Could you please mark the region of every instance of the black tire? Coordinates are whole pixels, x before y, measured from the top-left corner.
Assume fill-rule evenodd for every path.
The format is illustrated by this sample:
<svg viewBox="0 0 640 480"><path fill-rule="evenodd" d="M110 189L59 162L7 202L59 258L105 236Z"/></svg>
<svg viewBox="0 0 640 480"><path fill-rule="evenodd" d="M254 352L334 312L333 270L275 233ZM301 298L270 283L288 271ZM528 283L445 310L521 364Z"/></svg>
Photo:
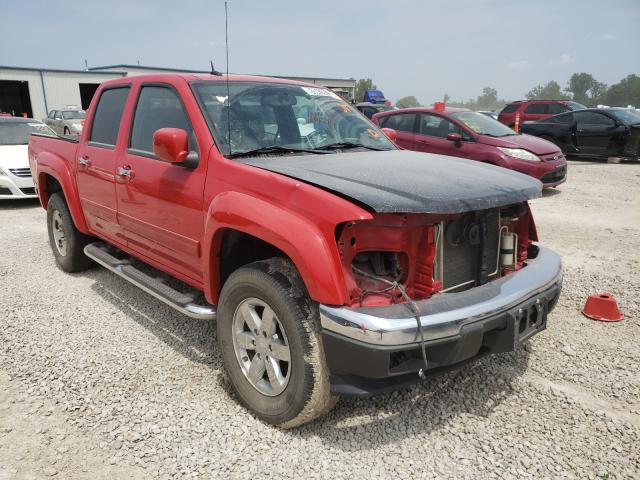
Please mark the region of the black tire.
<svg viewBox="0 0 640 480"><path fill-rule="evenodd" d="M93 241L92 237L85 235L76 228L62 193L53 193L49 199L47 210L47 223L49 240L56 262L61 269L66 272L78 272L88 269L92 264L92 260L85 255L83 250L85 246ZM63 238L64 248L57 243L55 231L63 231Z"/></svg>
<svg viewBox="0 0 640 480"><path fill-rule="evenodd" d="M325 360L321 337L318 307L308 296L306 289L295 267L288 259L273 258L268 260L255 262L240 268L230 275L222 289L217 318L218 341L227 374L242 403L258 417L264 421L282 428L293 428L309 422L326 413L334 406L338 398L330 394L329 372ZM252 384L244 373L234 347L234 315L241 305L250 299L257 299L267 304L274 312L284 331L290 352L289 377L284 391L274 396L269 396L262 393Z"/></svg>

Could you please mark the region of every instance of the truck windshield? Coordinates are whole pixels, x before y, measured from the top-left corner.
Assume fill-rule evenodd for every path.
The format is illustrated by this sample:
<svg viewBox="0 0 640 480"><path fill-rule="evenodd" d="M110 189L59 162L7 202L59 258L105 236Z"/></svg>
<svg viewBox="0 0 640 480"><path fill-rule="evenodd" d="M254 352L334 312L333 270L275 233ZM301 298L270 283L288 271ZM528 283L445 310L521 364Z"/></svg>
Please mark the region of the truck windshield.
<svg viewBox="0 0 640 480"><path fill-rule="evenodd" d="M490 136L493 137L500 137L514 135L518 134L514 131L500 122L490 117L476 112L463 111L461 112L452 113L451 116L461 122L477 134Z"/></svg>
<svg viewBox="0 0 640 480"><path fill-rule="evenodd" d="M45 125L40 123L15 122L0 122L0 145L24 145L28 144L31 133L37 133L56 136L55 132Z"/></svg>
<svg viewBox="0 0 640 480"><path fill-rule="evenodd" d="M85 111L63 111L62 114L63 119L66 120L80 119L84 119L86 115Z"/></svg>
<svg viewBox="0 0 640 480"><path fill-rule="evenodd" d="M273 154L326 152L346 148L363 148L375 150L397 149L382 132L336 94L324 88L275 83L233 81L229 82L229 95L225 81L200 81L193 84L199 102L219 149L224 155L233 157L252 152Z"/></svg>

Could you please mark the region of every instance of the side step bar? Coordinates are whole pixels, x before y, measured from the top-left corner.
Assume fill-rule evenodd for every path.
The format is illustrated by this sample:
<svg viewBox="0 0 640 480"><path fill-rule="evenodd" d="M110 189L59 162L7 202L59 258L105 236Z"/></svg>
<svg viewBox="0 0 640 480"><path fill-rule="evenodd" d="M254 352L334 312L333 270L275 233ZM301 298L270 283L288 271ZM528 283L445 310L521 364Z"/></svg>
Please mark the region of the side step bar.
<svg viewBox="0 0 640 480"><path fill-rule="evenodd" d="M192 295L182 293L165 284L161 280L153 278L133 266L129 259L120 259L113 256L108 245L102 242L94 242L84 247L84 254L106 268L160 300L171 307L192 318L210 320L216 318L216 307L212 305L200 305L195 303Z"/></svg>

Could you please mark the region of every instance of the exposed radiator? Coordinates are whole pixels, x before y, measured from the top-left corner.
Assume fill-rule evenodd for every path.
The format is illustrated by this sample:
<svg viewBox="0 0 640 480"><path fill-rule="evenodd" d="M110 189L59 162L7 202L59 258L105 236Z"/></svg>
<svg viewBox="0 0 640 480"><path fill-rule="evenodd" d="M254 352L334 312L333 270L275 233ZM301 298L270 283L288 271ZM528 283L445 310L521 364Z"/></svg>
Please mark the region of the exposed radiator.
<svg viewBox="0 0 640 480"><path fill-rule="evenodd" d="M479 271L482 247L485 251L486 281L494 278L499 272L500 215L498 210L489 210L464 215L458 219L441 223L442 231L438 239L438 260L439 266L436 270L443 284L443 291L462 291L476 286L480 279ZM486 235L483 242L480 242L481 215L484 215L486 224Z"/></svg>

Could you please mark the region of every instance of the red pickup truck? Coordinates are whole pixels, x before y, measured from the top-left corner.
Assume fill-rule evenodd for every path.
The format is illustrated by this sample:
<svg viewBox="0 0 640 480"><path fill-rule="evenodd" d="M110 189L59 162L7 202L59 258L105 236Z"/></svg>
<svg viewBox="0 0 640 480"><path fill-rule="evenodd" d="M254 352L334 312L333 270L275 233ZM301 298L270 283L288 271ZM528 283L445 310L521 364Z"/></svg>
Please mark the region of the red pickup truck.
<svg viewBox="0 0 640 480"><path fill-rule="evenodd" d="M561 289L561 261L557 254L540 246L527 200L541 194L541 182L519 173L489 165L439 155L399 150L384 133L331 91L294 81L248 76L158 75L119 79L103 83L94 96L79 140L33 135L29 147L30 166L42 206L46 209L49 238L58 266L69 273L87 269L95 261L184 314L199 319L216 319L218 343L227 373L242 402L262 420L284 427L295 427L328 411L340 395L369 395L402 386L484 354L509 351L546 327L547 315L555 305Z"/></svg>

